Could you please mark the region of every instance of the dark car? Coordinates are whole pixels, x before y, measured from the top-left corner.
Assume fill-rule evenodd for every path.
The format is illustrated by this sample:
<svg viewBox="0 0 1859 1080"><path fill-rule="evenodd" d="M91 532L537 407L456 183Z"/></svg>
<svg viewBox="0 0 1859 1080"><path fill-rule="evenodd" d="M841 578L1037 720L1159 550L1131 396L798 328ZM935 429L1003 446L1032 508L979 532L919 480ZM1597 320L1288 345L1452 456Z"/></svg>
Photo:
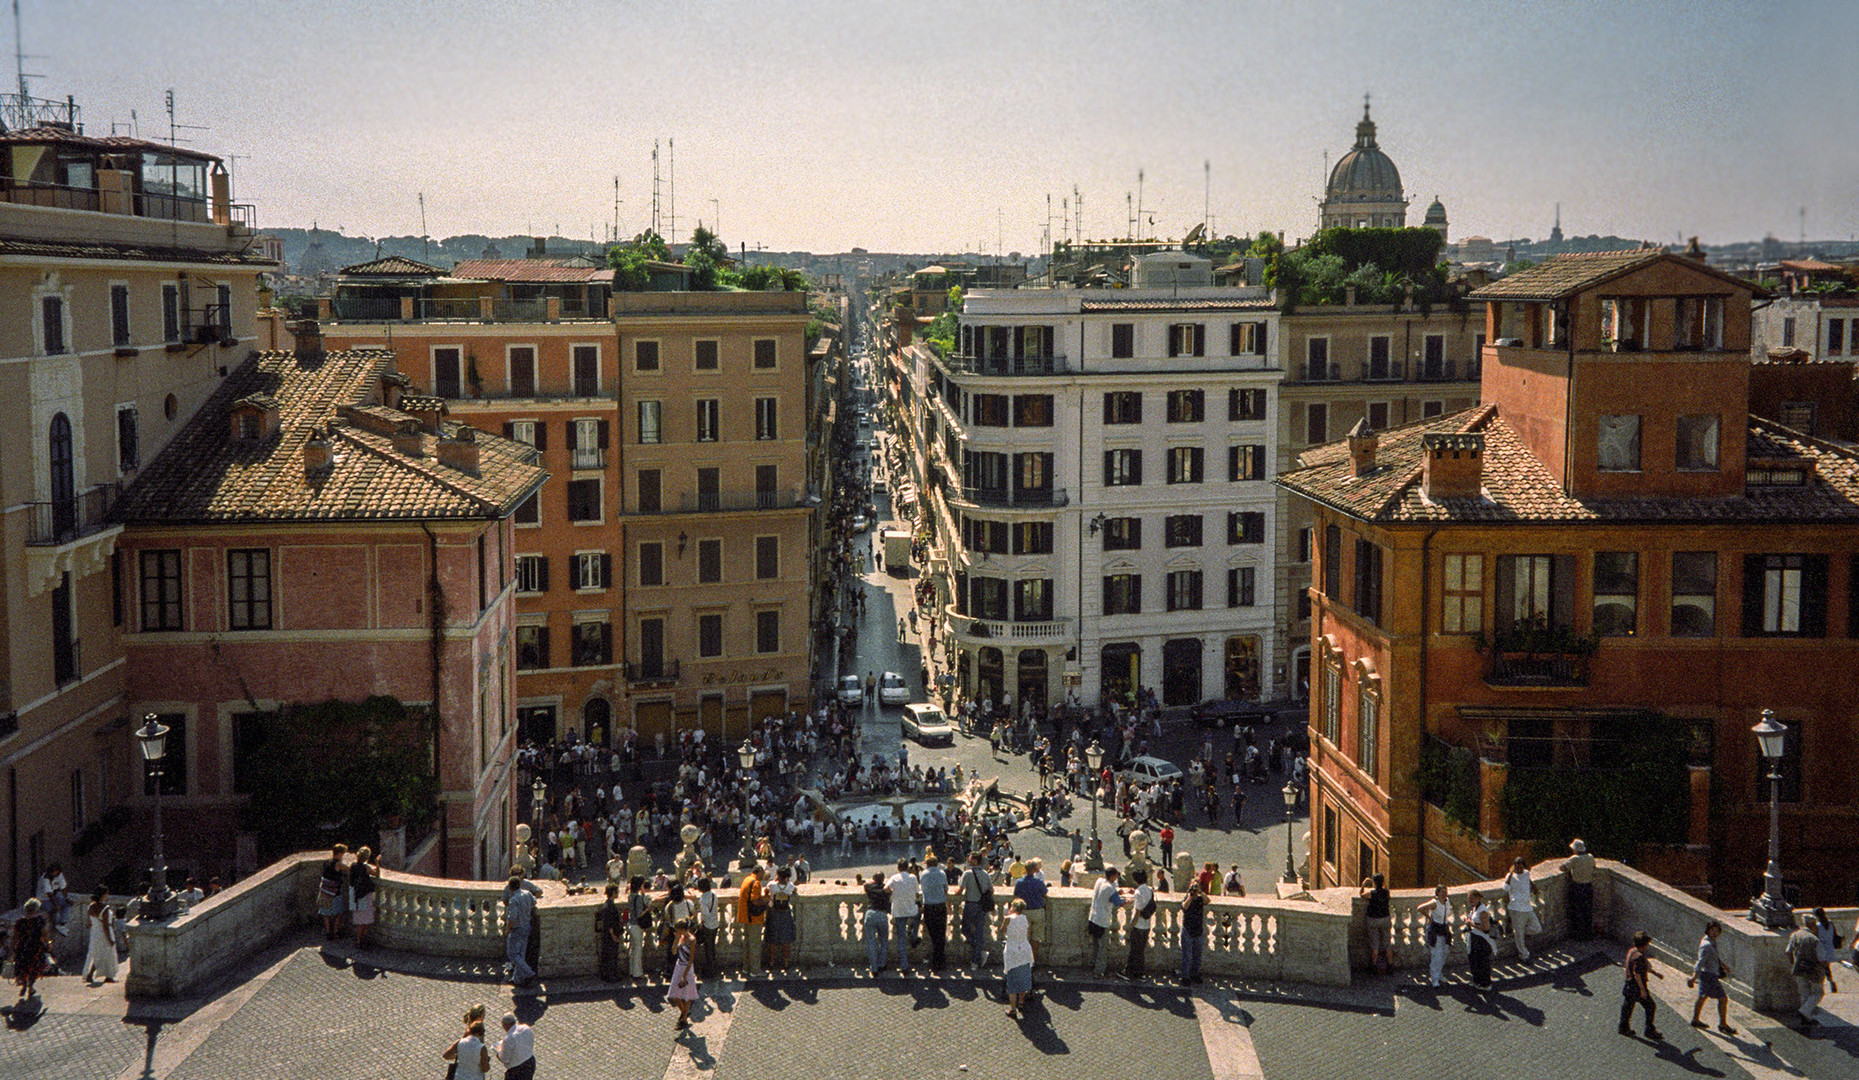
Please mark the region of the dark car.
<svg viewBox="0 0 1859 1080"><path fill-rule="evenodd" d="M1218 727L1267 724L1276 721L1276 716L1272 712L1255 702L1227 699L1212 699L1193 706L1190 711L1193 719L1204 725Z"/></svg>

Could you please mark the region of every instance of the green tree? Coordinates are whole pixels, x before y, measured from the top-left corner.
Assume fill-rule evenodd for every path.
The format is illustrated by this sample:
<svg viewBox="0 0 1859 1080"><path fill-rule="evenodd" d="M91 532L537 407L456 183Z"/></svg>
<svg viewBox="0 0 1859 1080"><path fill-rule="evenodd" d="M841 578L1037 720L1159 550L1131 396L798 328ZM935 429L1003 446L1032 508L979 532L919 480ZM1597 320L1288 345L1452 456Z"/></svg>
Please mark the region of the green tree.
<svg viewBox="0 0 1859 1080"><path fill-rule="evenodd" d="M712 231L700 223L693 232L691 238L691 246L687 255L687 264L691 254L701 251L707 254L713 263L720 265L728 263L728 246Z"/></svg>

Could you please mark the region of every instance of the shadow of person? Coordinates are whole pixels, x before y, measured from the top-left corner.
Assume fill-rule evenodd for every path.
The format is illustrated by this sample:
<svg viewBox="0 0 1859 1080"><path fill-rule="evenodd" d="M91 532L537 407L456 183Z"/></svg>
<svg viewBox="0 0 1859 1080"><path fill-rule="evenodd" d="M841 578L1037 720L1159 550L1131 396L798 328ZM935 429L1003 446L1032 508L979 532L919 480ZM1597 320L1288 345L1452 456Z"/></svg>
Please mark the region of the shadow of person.
<svg viewBox="0 0 1859 1080"><path fill-rule="evenodd" d="M350 964L350 969L357 979L370 980L387 976L387 970L365 962L357 960Z"/></svg>
<svg viewBox="0 0 1859 1080"><path fill-rule="evenodd" d="M532 1026L536 1024L546 1012L548 1008L546 1000L542 1000L535 997L526 997L516 1001L512 1011L521 1023Z"/></svg>
<svg viewBox="0 0 1859 1080"><path fill-rule="evenodd" d="M1023 1004L1016 1023L1022 1034L1035 1049L1048 1056L1065 1055L1070 1053L1070 1047L1054 1028L1051 1015L1042 1003L1029 1000Z"/></svg>
<svg viewBox="0 0 1859 1080"><path fill-rule="evenodd" d="M1662 1060L1694 1074L1713 1077L1724 1077L1726 1072L1707 1066L1696 1060L1700 1048L1696 1047L1683 1051L1669 1042L1659 1041L1655 1046L1656 1056Z"/></svg>
<svg viewBox="0 0 1859 1080"><path fill-rule="evenodd" d="M676 1035L675 1039L685 1050L695 1068L701 1071L715 1071L716 1060L708 1048L707 1038L687 1028Z"/></svg>

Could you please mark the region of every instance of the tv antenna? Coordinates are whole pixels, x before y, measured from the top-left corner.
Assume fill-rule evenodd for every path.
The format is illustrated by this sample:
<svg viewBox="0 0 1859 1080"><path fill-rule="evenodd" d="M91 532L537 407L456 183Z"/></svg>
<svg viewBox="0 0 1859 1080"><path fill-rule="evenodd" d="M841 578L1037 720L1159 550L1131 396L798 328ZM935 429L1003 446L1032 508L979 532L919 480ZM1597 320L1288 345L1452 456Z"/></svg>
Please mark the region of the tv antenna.
<svg viewBox="0 0 1859 1080"><path fill-rule="evenodd" d="M430 238L428 231L423 191L417 193L420 211L423 247L423 260L430 265Z"/></svg>

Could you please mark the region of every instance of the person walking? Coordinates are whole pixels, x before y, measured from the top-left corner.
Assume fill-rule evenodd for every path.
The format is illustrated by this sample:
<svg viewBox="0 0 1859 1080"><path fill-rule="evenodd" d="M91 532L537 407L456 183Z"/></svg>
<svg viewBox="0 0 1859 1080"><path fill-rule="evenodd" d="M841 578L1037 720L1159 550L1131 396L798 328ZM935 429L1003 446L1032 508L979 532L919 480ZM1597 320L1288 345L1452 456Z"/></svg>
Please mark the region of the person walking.
<svg viewBox="0 0 1859 1080"><path fill-rule="evenodd" d="M1020 1011L1027 993L1031 990L1034 956L1028 935L1025 901L1016 897L1008 905L999 929L1002 941L1002 963L1004 975L1004 991L1008 1004L1006 1015L1011 1019L1020 1019Z"/></svg>
<svg viewBox="0 0 1859 1080"><path fill-rule="evenodd" d="M1130 874L1135 887L1131 902L1132 914L1128 934L1128 952L1122 976L1127 981L1140 981L1144 976L1145 953L1157 905L1154 889L1149 885L1147 869L1139 868Z"/></svg>
<svg viewBox="0 0 1859 1080"><path fill-rule="evenodd" d="M1359 896L1366 898L1365 915L1370 960L1378 974L1387 974L1392 966L1391 943L1391 897L1383 874L1376 873L1361 882Z"/></svg>
<svg viewBox="0 0 1859 1080"><path fill-rule="evenodd" d="M535 980L537 974L528 961L529 937L534 922L535 900L541 888L512 873L504 891L504 929L506 936L506 960L510 968L510 980L514 986L525 986Z"/></svg>
<svg viewBox="0 0 1859 1080"><path fill-rule="evenodd" d="M1511 869L1504 880L1507 897L1507 913L1510 932L1516 946L1519 961L1530 962L1531 956L1527 941L1528 934L1540 929L1534 909L1535 886L1524 859L1518 856L1513 861Z"/></svg>
<svg viewBox="0 0 1859 1080"><path fill-rule="evenodd" d="M1568 875L1567 897L1569 936L1575 940L1591 940L1594 934L1593 913L1595 862L1582 838L1574 838L1570 845L1571 856L1562 862L1561 867Z"/></svg>
<svg viewBox="0 0 1859 1080"><path fill-rule="evenodd" d="M442 1053L442 1060L454 1062L457 1067L449 1074L456 1080L486 1080L490 1069L490 1054L484 1040L485 1026L481 1018L469 1024L466 1035L457 1040Z"/></svg>
<svg viewBox="0 0 1859 1080"><path fill-rule="evenodd" d="M937 855L933 851L925 857L925 867L919 878L922 933L929 946L929 963L931 971L941 971L945 967L948 924L948 879Z"/></svg>
<svg viewBox="0 0 1859 1080"><path fill-rule="evenodd" d="M1435 886L1434 897L1417 905L1416 911L1427 918L1425 939L1429 952L1429 984L1436 989L1441 983L1445 962L1451 946L1453 935L1450 923L1451 906L1447 888L1443 883Z"/></svg>
<svg viewBox="0 0 1859 1080"><path fill-rule="evenodd" d="M1724 927L1719 920L1711 919L1707 924L1698 946L1697 957L1692 975L1687 979L1687 986L1695 986L1697 991L1690 1025L1700 1029L1710 1026L1700 1018L1706 1000L1715 998L1719 1019L1718 1030L1726 1035L1734 1036L1738 1031L1727 1022L1728 995L1720 980L1729 975L1729 969L1721 961L1715 942Z"/></svg>
<svg viewBox="0 0 1859 1080"><path fill-rule="evenodd" d="M94 979L98 978L107 983L114 983L118 965L113 924L113 914L106 901L107 891L99 885L93 892L92 901L87 910L88 934L87 954L82 973L87 985L94 985Z"/></svg>
<svg viewBox="0 0 1859 1080"><path fill-rule="evenodd" d="M520 1023L515 1014L507 1013L500 1019L504 1034L494 1048L495 1054L504 1067L504 1080L533 1080L536 1067L533 1029L528 1025Z"/></svg>
<svg viewBox="0 0 1859 1080"><path fill-rule="evenodd" d="M1817 936L1819 943L1819 955L1828 993L1838 994L1839 990L1833 976L1833 965L1839 961L1839 951L1842 941L1824 907L1817 907L1812 910L1817 924Z"/></svg>
<svg viewBox="0 0 1859 1080"><path fill-rule="evenodd" d="M1206 921L1207 898L1200 882L1192 879L1180 910L1180 923L1181 961L1180 978L1183 986L1201 982L1200 971L1205 952L1207 930Z"/></svg>
<svg viewBox="0 0 1859 1080"><path fill-rule="evenodd" d="M746 864L743 878L738 889L735 921L742 927L743 943L743 972L746 977L762 973L763 928L768 906L765 889L761 880L759 864L752 860Z"/></svg>
<svg viewBox="0 0 1859 1080"><path fill-rule="evenodd" d="M25 1001L36 995L35 983L45 974L51 954L51 926L49 917L44 913L41 901L35 896L27 899L22 907L22 916L13 923L10 956L14 964L14 977L20 988L19 999Z"/></svg>
<svg viewBox="0 0 1859 1080"><path fill-rule="evenodd" d="M1631 1021L1634 1009L1637 1005L1644 1009L1644 1037L1654 1040L1663 1040L1663 1035L1654 1027L1655 1004L1649 986L1649 978L1663 978L1662 974L1652 969L1650 955L1651 937L1645 930L1634 933L1632 944L1623 963L1624 971L1623 998L1619 1016L1618 1034L1631 1036Z"/></svg>
<svg viewBox="0 0 1859 1080"><path fill-rule="evenodd" d="M667 995L679 1012L679 1017L674 1026L675 1031L687 1030L692 1026L691 1011L699 993L694 957L696 941L690 919L682 919L673 925L674 954L675 958L670 977L670 984Z"/></svg>
<svg viewBox="0 0 1859 1080"><path fill-rule="evenodd" d="M865 907L862 920L870 974L875 976L884 970L887 951L891 901L891 891L880 875L875 873L862 886L865 898Z"/></svg>
<svg viewBox="0 0 1859 1080"><path fill-rule="evenodd" d="M1492 986L1491 964L1495 949L1492 911L1479 891L1474 890L1468 894L1469 913L1468 920L1468 960L1474 986L1482 990L1490 990Z"/></svg>
<svg viewBox="0 0 1859 1080"><path fill-rule="evenodd" d="M1116 909L1126 902L1117 885L1120 872L1116 866L1105 868L1102 878L1094 886L1086 930L1093 938L1093 973L1100 978L1105 976L1109 935L1114 923Z"/></svg>
<svg viewBox="0 0 1859 1080"><path fill-rule="evenodd" d="M1802 1024L1801 1030L1806 1031L1818 1026L1819 1003L1823 996L1823 982L1825 975L1825 966L1819 958L1818 920L1813 914L1802 915L1802 924L1787 940L1784 947L1800 1000L1798 1011Z"/></svg>
<svg viewBox="0 0 1859 1080"><path fill-rule="evenodd" d="M919 880L911 871L909 859L898 859L897 872L890 877L886 884L891 893L891 931L896 970L902 972L910 970L909 952L920 928L920 904L921 888Z"/></svg>
<svg viewBox="0 0 1859 1080"><path fill-rule="evenodd" d="M618 885L610 882L605 888L605 902L596 912L596 935L598 950L599 976L605 981L611 982L620 980L619 951L625 936L626 919L617 901Z"/></svg>

